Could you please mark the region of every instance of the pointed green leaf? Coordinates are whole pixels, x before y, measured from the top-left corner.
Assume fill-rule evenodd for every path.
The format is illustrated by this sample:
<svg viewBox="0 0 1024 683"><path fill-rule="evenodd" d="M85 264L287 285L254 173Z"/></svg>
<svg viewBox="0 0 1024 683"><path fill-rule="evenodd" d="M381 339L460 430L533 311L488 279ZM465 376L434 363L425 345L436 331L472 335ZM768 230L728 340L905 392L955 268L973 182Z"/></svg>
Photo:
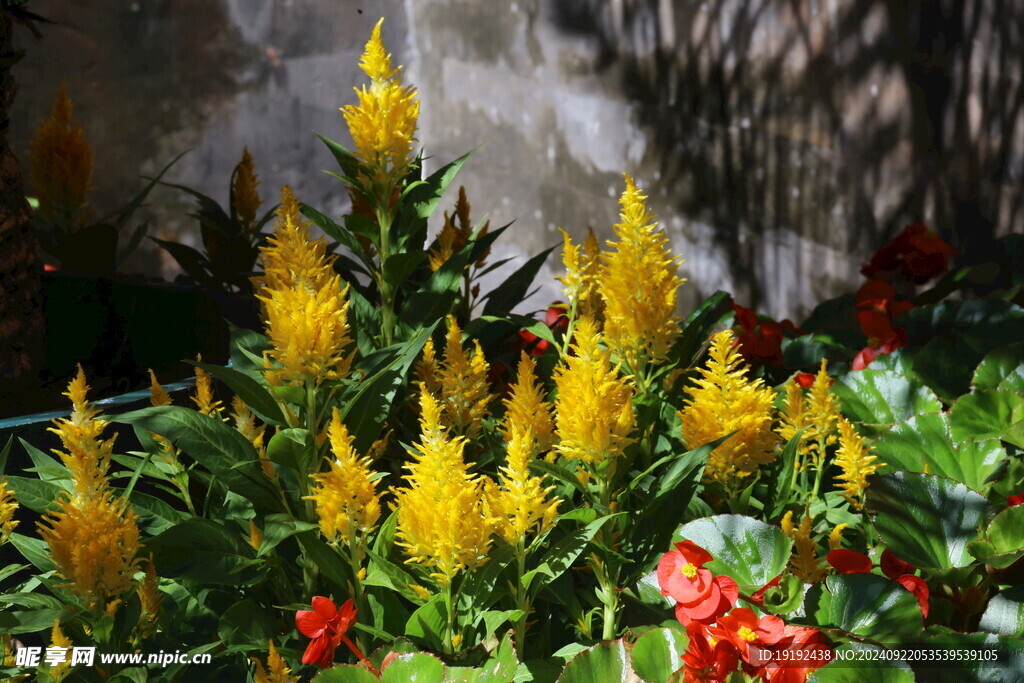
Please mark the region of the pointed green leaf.
<svg viewBox="0 0 1024 683"><path fill-rule="evenodd" d="M192 361L186 362L205 370L210 374L223 382L244 401L247 406L263 421L275 426L284 424L285 420L278 403L268 391L256 380L240 371L230 367Z"/></svg>
<svg viewBox="0 0 1024 683"><path fill-rule="evenodd" d="M632 665L637 675L647 683L668 683L671 675L683 667L682 657L688 648L689 640L683 628L655 628L642 635L633 646L631 654Z"/></svg>
<svg viewBox="0 0 1024 683"><path fill-rule="evenodd" d="M558 683L588 683L620 681L628 681L633 674L627 649L623 640L620 639L610 643L603 643L590 648L575 656L567 665L562 674L558 679Z"/></svg>

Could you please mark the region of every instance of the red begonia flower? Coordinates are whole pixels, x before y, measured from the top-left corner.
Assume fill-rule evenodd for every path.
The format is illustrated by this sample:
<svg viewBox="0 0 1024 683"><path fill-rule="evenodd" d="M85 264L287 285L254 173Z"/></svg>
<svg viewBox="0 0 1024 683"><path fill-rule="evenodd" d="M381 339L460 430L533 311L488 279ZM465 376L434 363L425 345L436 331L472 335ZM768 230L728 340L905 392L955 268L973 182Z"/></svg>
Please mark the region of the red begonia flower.
<svg viewBox="0 0 1024 683"><path fill-rule="evenodd" d="M554 331L558 331L564 334L568 329L567 305L562 302L553 302L547 309L545 315L545 324Z"/></svg>
<svg viewBox="0 0 1024 683"><path fill-rule="evenodd" d="M956 253L952 247L922 223L918 222L907 226L891 241L876 252L868 263L862 267L861 272L868 277L882 276L887 277L899 277L915 284L922 284L942 274L948 267L948 257Z"/></svg>
<svg viewBox="0 0 1024 683"><path fill-rule="evenodd" d="M312 611L301 610L296 612L295 620L298 630L304 635L312 639L303 654L302 663L307 664L313 663L322 668L328 667L333 661L335 649L344 641L349 647L353 647L345 634L356 621L356 610L352 599L347 600L339 609L329 598L322 596L314 596L312 600Z"/></svg>
<svg viewBox="0 0 1024 683"><path fill-rule="evenodd" d="M659 563L657 574L662 594L676 600L675 613L680 622L687 626L691 621L707 623L729 610L738 598L738 586L729 576L713 576L711 571L702 567L713 558L708 552L691 541L687 540L675 544L675 549L666 553Z"/></svg>
<svg viewBox="0 0 1024 683"><path fill-rule="evenodd" d="M926 582L921 578L908 573L895 579L895 580L910 592L917 598L923 617L927 618L930 606L929 599L930 592Z"/></svg>
<svg viewBox="0 0 1024 683"><path fill-rule="evenodd" d="M704 626L694 621L686 628L689 641L687 651L682 657L684 664L684 682L689 683L724 683L737 668L739 654L735 647L727 640L719 640L712 646L708 639Z"/></svg>
<svg viewBox="0 0 1024 683"><path fill-rule="evenodd" d="M800 373L794 376L793 380L801 387L808 388L812 386L815 380L816 376L814 373L804 372L805 373Z"/></svg>
<svg viewBox="0 0 1024 683"><path fill-rule="evenodd" d="M733 610L728 614L718 618L716 626L709 627L708 632L716 638L729 641L739 652L742 659L747 663L751 663L750 652L750 645L764 646L777 644L784 635L785 624L781 618L773 615L768 615L760 618L749 608L738 608Z"/></svg>
<svg viewBox="0 0 1024 683"><path fill-rule="evenodd" d="M778 656L757 671L763 680L772 683L804 683L811 672L827 663L829 659L824 653L830 650L819 629L789 625L785 625L783 637L771 648L776 652L783 650L795 650L808 651L803 655L791 655L784 659ZM814 653L820 653L816 657Z"/></svg>
<svg viewBox="0 0 1024 683"><path fill-rule="evenodd" d="M892 580L896 580L901 576L908 574L912 574L915 570L914 566L900 559L891 550L887 549L883 551L880 560L880 566L882 571L885 576Z"/></svg>
<svg viewBox="0 0 1024 683"><path fill-rule="evenodd" d="M844 549L836 549L830 551L826 558L828 563L841 574L870 573L873 564L869 556L855 551Z"/></svg>
<svg viewBox="0 0 1024 683"><path fill-rule="evenodd" d="M773 587L777 587L780 583L781 575L776 577L759 589L759 590L749 597L749 600L757 604L763 604L765 594L767 590Z"/></svg>
<svg viewBox="0 0 1024 683"><path fill-rule="evenodd" d="M743 356L751 361L756 360L778 365L782 362L781 346L784 333L784 325L771 320L759 321L757 314L752 309L739 306L734 300L731 304L739 331L735 344ZM791 329L796 329L790 321L786 321Z"/></svg>
<svg viewBox="0 0 1024 683"><path fill-rule="evenodd" d="M1019 494L1017 494L1008 496L1007 502L1009 507L1015 507L1024 504L1024 490Z"/></svg>

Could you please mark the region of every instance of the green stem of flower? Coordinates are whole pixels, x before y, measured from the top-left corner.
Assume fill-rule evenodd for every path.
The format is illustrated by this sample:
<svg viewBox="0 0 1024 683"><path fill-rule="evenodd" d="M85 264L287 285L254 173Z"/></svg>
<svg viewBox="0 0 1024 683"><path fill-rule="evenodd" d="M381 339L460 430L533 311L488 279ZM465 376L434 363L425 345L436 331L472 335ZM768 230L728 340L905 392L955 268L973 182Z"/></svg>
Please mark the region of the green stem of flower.
<svg viewBox="0 0 1024 683"><path fill-rule="evenodd" d="M382 340L383 346L390 346L394 340L394 332L396 321L394 307L394 293L384 271L386 263L391 256L390 243L390 234L393 218L389 210L379 209L377 213L377 219L380 231L380 259L379 284L381 296ZM384 199L388 201L390 197L390 188L387 188L387 195Z"/></svg>
<svg viewBox="0 0 1024 683"><path fill-rule="evenodd" d="M359 574L360 574L363 554L361 545L361 541L354 537L350 539L347 553L352 575L352 594L357 612L357 616L360 615L365 619L367 614L363 589ZM367 646L364 633L361 630L356 637L358 644L361 649L366 650Z"/></svg>
<svg viewBox="0 0 1024 683"><path fill-rule="evenodd" d="M445 587L445 599L447 610L447 621L443 646L445 654L453 654L453 649L455 612L455 608L452 581L449 581Z"/></svg>
<svg viewBox="0 0 1024 683"><path fill-rule="evenodd" d="M602 639L606 641L614 640L617 634L618 603L619 597L617 587L618 567L613 567L614 561L610 554L604 558L596 557L595 575L601 589L601 599L603 606ZM612 488L607 476L598 474L600 500L604 513L611 513L611 505ZM599 533L604 548L612 549L614 541L614 530L607 522L601 529Z"/></svg>
<svg viewBox="0 0 1024 683"><path fill-rule="evenodd" d="M526 551L523 537L520 538L516 550L517 569L516 588L516 608L523 612L515 625L515 643L520 662L525 660L525 648L527 624L527 619L529 608L529 603L526 589L522 582L525 571Z"/></svg>

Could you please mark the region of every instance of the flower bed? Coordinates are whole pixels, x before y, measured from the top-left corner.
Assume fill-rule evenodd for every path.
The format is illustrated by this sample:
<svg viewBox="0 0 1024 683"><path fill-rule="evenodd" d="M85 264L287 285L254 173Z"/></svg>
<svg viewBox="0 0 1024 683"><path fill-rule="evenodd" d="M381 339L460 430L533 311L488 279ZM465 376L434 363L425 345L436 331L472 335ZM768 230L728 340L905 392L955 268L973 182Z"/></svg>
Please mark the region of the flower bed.
<svg viewBox="0 0 1024 683"><path fill-rule="evenodd" d="M35 468L7 475L0 489L0 540L23 558L1 569L4 674L45 680L466 681L764 681L933 680L937 671L965 679L1012 680L1024 670L1024 490L1024 351L1018 289L994 289L983 299L954 298L970 273L953 273L919 293L948 268L949 247L931 232L914 225L870 262L859 294L821 305L802 326L765 320L718 292L683 320L676 316L679 265L637 185L627 175L614 240L563 243L565 301L541 321L513 314L547 254L540 254L483 297L476 282L502 229L474 228L464 191L432 242L427 225L466 156L423 178L413 150L418 105L415 90L401 83L376 26L360 64L371 81L344 112L356 147L352 152L327 139L355 208L338 223L282 190L272 235L259 242L259 273L253 280L266 332L235 331L229 366L196 362L196 388L188 402L174 401L154 379L149 408L105 416L89 400L87 378L81 371L67 389L74 412L53 424L61 443L52 456L24 443ZM77 646L98 652L185 653L164 663L62 659ZM139 444L124 448L110 437L111 423L131 427ZM313 223L346 249L341 254L309 233Z"/></svg>

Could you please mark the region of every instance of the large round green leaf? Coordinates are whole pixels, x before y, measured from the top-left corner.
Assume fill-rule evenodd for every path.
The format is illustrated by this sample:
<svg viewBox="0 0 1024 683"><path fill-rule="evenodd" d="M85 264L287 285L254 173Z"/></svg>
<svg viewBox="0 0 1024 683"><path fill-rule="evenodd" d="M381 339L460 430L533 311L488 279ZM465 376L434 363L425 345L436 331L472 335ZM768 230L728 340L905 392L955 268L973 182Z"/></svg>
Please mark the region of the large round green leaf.
<svg viewBox="0 0 1024 683"><path fill-rule="evenodd" d="M558 679L558 683L595 683L599 681L627 681L633 673L630 664L630 658L624 643L621 639L610 643L603 643L590 648L575 656L567 665Z"/></svg>
<svg viewBox="0 0 1024 683"><path fill-rule="evenodd" d="M1024 449L1024 395L1013 391L1001 389L977 391L962 397L951 407L950 416L952 436L958 442L970 440L1001 439Z"/></svg>
<svg viewBox="0 0 1024 683"><path fill-rule="evenodd" d="M910 663L919 680L955 683L1016 683L1024 679L1024 641L1012 637L982 633L949 633L935 636L922 642L925 646L946 651L941 661L919 661ZM985 658L993 656L998 657L994 662Z"/></svg>
<svg viewBox="0 0 1024 683"><path fill-rule="evenodd" d="M919 473L901 471L876 478L868 489L867 505L876 529L888 548L901 558L918 567L944 570L968 565L974 560L968 551L968 544L980 537L982 525L993 512L985 498L961 483L947 478Z"/></svg>
<svg viewBox="0 0 1024 683"><path fill-rule="evenodd" d="M952 438L948 413L929 413L915 416L894 426L880 437L873 445L873 451L885 465L878 471L884 475L902 469L918 472L925 472L957 480L976 490L987 488L986 480L996 472L1007 459L1006 451L996 439L977 442L971 441L955 444Z"/></svg>
<svg viewBox="0 0 1024 683"><path fill-rule="evenodd" d="M379 679L366 669L358 666L342 664L325 670L314 678L314 683L377 683Z"/></svg>
<svg viewBox="0 0 1024 683"><path fill-rule="evenodd" d="M989 353L976 368L972 382L974 389L995 389L1009 379L1010 384L1002 388L1014 389L1017 384L1020 388L1015 390L1024 391L1024 343L1018 343L996 349Z"/></svg>
<svg viewBox="0 0 1024 683"><path fill-rule="evenodd" d="M990 601L981 619L979 630L991 633L1012 636L1024 636L1024 585L1019 585L995 595Z"/></svg>
<svg viewBox="0 0 1024 683"><path fill-rule="evenodd" d="M667 683L671 675L683 666L681 659L688 646L689 640L682 628L657 628L649 631L640 637L633 646L631 656L633 669L638 676L648 683Z"/></svg>
<svg viewBox="0 0 1024 683"><path fill-rule="evenodd" d="M445 667L441 661L432 655L420 652L422 653L401 654L383 669L381 679L381 683L443 683Z"/></svg>
<svg viewBox="0 0 1024 683"><path fill-rule="evenodd" d="M997 568L1002 569L1007 567L1024 555L1024 506L1017 506L1006 509L993 518L984 535L984 539L973 543L969 546L969 550L973 556L982 561Z"/></svg>
<svg viewBox="0 0 1024 683"><path fill-rule="evenodd" d="M807 619L819 627L840 629L847 632L881 642L906 642L918 636L924 626L918 600L901 585L884 577L872 574L829 575L824 583L813 586L805 596L804 611Z"/></svg>
<svg viewBox="0 0 1024 683"><path fill-rule="evenodd" d="M931 388L943 399L950 402L969 391L973 368L981 361L992 346L990 342L965 334L949 333L932 339L915 356L913 366L915 375Z"/></svg>
<svg viewBox="0 0 1024 683"><path fill-rule="evenodd" d="M912 683L916 680L913 672L905 663L884 661L865 658L859 660L860 652L882 650L883 648L865 643L852 642L842 644L834 649L832 662L814 671L807 679L808 683L862 683L867 680L873 683Z"/></svg>
<svg viewBox="0 0 1024 683"><path fill-rule="evenodd" d="M841 400L844 413L871 430L882 431L880 426L901 423L916 414L941 411L943 406L932 390L913 381L905 375L893 371L865 369L861 371L851 372L839 379L833 386L833 390Z"/></svg>
<svg viewBox="0 0 1024 683"><path fill-rule="evenodd" d="M755 592L774 578L782 573L790 557L792 542L780 529L750 517L739 515L719 515L696 520L685 525L676 532L675 541L690 540L708 551L715 559L705 566L715 574L725 574L733 578L744 593Z"/></svg>

